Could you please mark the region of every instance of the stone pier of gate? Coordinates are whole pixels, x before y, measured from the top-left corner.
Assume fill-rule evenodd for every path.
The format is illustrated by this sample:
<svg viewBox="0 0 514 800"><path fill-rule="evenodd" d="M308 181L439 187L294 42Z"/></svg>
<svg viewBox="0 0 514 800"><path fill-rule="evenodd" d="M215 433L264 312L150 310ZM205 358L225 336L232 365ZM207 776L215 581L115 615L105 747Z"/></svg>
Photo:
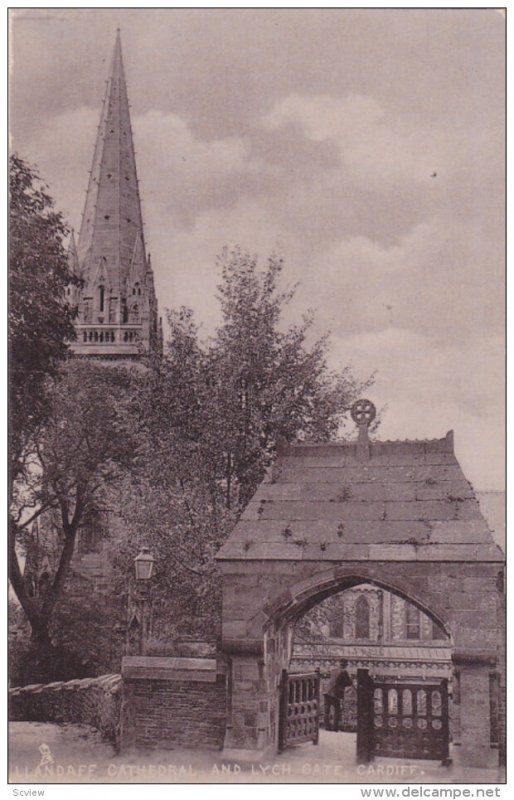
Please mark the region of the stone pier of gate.
<svg viewBox="0 0 514 800"><path fill-rule="evenodd" d="M224 753L229 758L261 760L277 752L281 672L290 665L295 621L326 597L361 583L371 583L402 596L436 621L447 633L453 645L454 687L452 718L459 720L461 763L479 767L492 767L498 764L498 700L491 689L504 670L503 623L503 552L494 542L473 491L455 456L452 432L437 441L368 441L367 421L356 415L360 435L357 441L328 444L297 444L283 447L274 466L260 487L217 557L223 580L223 612L222 647L229 664L229 698Z"/></svg>

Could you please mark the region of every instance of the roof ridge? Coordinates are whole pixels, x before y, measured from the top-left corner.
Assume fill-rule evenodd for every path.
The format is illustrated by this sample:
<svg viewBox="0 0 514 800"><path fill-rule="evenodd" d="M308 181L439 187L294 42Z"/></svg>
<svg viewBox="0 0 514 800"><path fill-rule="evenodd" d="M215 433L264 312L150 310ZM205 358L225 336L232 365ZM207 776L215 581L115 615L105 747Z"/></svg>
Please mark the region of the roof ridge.
<svg viewBox="0 0 514 800"><path fill-rule="evenodd" d="M447 441L448 435L442 437L417 439L369 439L370 446L377 445L383 445L426 444L430 444ZM287 447L300 449L304 447L320 447L334 448L348 446L353 446L357 444L358 439L341 439L333 441L327 442L308 441L288 443Z"/></svg>

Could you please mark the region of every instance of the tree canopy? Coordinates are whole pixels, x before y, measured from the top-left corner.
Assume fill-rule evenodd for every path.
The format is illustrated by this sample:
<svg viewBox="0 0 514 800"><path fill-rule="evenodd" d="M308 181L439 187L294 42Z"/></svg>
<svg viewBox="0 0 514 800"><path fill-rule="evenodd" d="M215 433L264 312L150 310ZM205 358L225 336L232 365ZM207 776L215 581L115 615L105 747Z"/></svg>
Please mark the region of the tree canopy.
<svg viewBox="0 0 514 800"><path fill-rule="evenodd" d="M215 573L214 557L272 462L280 439L326 440L334 435L352 403L370 382L360 383L348 369L336 374L327 367L328 336L312 340L313 315L307 313L297 325L284 325L283 311L294 295L294 289L280 289L283 260L272 255L263 269L255 256L238 249L224 251L219 260L221 279L219 287L222 321L214 336L202 342L192 311L186 308L168 313L170 335L162 360L157 361L144 383L142 399L150 440L150 459L123 505L133 527L133 549L144 542L153 548L158 567L156 597L162 606L162 617L171 620L175 632L194 629L213 632L219 618L219 588Z"/></svg>
<svg viewBox="0 0 514 800"><path fill-rule="evenodd" d="M31 625L33 637L42 643L49 642L53 614L65 587L79 529L102 512L117 509L119 502L115 495L116 488L131 469L136 469L145 441L140 429L133 401L131 372L126 367L74 360L60 375L48 381L46 420L33 438L30 467L23 478L14 483L10 521L10 582ZM38 546L52 562L44 582L34 587L34 577L29 570L20 568L20 556L37 557ZM34 525L40 518L44 522L41 531Z"/></svg>
<svg viewBox="0 0 514 800"><path fill-rule="evenodd" d="M32 434L44 418L47 408L45 382L48 375L54 375L67 352L69 342L75 339L73 323L75 313L66 300L65 289L75 278L69 273L67 257L62 241L67 231L61 214L53 210L54 203L34 168L14 153L10 159L9 235L9 401L10 465L12 480L24 467L23 452Z"/></svg>

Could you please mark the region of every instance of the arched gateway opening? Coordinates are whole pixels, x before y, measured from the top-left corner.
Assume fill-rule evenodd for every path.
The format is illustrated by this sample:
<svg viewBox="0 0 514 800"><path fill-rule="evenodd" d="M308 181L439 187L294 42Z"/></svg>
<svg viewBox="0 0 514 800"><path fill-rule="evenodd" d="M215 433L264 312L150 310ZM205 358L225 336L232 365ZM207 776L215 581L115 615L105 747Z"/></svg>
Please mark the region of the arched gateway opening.
<svg viewBox="0 0 514 800"><path fill-rule="evenodd" d="M420 611L451 644L451 674L453 695L450 712L458 737L460 762L478 767L498 764L498 746L503 728L499 710L504 677L503 616L503 553L493 540L472 489L454 455L452 433L440 440L420 441L370 442L367 435L371 405L366 401L353 409L359 432L358 441L327 444L301 444L282 447L275 464L217 556L223 578L223 610L222 647L229 666L228 717L224 751L228 758L261 760L277 753L280 747L280 719L284 674L292 671L295 623L326 599L359 586L369 586L401 598ZM406 627L406 640L417 634L419 623L412 612ZM367 632L362 603L359 631Z"/></svg>
<svg viewBox="0 0 514 800"><path fill-rule="evenodd" d="M306 742L321 743L322 758L328 750L349 767L357 759L366 763L376 756L431 759L448 764L450 757L450 741L460 743L460 723L457 706L453 706L450 732L449 700L453 694L452 667L452 639L446 621L426 607L419 593L413 596L405 587L357 573L342 575L331 570L314 575L307 586L305 581L290 588L290 597L276 598L274 613L265 629L264 646L269 676L280 674L273 737L279 752ZM339 673L342 658L346 663L348 676L351 681L341 700L330 695L330 679Z"/></svg>

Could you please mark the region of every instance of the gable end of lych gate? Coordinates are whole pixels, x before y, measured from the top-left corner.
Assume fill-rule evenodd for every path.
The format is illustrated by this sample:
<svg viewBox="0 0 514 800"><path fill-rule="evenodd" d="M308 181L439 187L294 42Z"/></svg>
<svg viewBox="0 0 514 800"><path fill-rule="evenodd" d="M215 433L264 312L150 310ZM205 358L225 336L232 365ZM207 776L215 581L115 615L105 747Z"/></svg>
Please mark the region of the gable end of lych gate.
<svg viewBox="0 0 514 800"><path fill-rule="evenodd" d="M454 453L452 431L443 438L423 441L369 441L363 458L361 441L295 444L283 446L272 469L260 485L228 539L216 556L220 565L265 562L322 563L356 561L361 563L378 561L487 562L503 562L503 553L494 541L471 484L465 477Z"/></svg>

